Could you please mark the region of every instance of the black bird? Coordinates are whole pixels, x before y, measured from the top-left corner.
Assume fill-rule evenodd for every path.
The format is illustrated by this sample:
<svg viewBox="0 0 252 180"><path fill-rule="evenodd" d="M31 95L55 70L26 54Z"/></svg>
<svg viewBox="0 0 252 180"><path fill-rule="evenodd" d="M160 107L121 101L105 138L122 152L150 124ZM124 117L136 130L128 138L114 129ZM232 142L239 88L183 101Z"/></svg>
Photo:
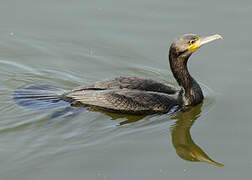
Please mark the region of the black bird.
<svg viewBox="0 0 252 180"><path fill-rule="evenodd" d="M169 56L170 68L181 89L177 89L170 85L161 83L153 80L134 77L120 77L110 80L95 83L89 86L84 86L78 87L70 91L66 91L56 87L48 85L32 85L23 89L16 90L14 94L14 100L20 105L32 109L45 109L62 106L66 106L69 102L72 106L80 106L95 110L103 110L111 112L115 112L129 114L143 114L166 113L194 106L202 102L204 97L201 89L198 83L190 76L187 66L188 60L192 53L198 49L203 45L217 39L223 38L218 34L202 38L194 34L186 34L176 39L171 45L169 52Z"/></svg>

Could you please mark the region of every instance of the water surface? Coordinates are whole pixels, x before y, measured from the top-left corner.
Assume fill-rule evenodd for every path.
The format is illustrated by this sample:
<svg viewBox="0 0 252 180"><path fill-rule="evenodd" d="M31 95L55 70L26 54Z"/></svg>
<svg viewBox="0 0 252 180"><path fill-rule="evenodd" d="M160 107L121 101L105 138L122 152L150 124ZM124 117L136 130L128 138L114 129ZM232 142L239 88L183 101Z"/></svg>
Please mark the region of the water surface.
<svg viewBox="0 0 252 180"><path fill-rule="evenodd" d="M34 1L30 0L18 1L13 0L0 3L0 100L1 104L0 113L0 174L3 179L133 179L235 179L242 177L247 179L251 176L252 160L250 154L252 147L250 140L252 135L250 114L252 85L251 80L252 71L251 54L251 29L252 3L248 1L203 1L195 0L191 1L179 0L175 2L158 0L154 1L90 0L61 1L53 0ZM30 111L16 105L12 98L13 91L31 84L37 83L54 85L68 90L80 85L87 85L93 82L121 76L138 76L176 84L169 69L167 57L169 45L174 38L185 33L196 33L203 36L218 33L224 36L224 40L209 44L198 51L190 58L189 69L193 77L199 81L206 97L203 103L187 112L177 115L154 115L139 118L84 110L75 116L52 118L53 114L64 109ZM215 161L225 165L221 168L208 163L198 162L197 154L204 154Z"/></svg>

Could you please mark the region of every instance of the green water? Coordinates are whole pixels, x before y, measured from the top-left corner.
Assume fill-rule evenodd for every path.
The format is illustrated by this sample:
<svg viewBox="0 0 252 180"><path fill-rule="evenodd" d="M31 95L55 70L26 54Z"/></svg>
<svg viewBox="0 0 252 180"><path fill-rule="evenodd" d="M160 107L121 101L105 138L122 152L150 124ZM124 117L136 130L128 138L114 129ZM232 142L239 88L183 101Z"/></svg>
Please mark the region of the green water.
<svg viewBox="0 0 252 180"><path fill-rule="evenodd" d="M250 153L252 148L250 139L252 135L251 109L252 71L251 38L252 20L252 2L248 0L238 1L221 1L179 0L175 1L151 0L83 0L65 1L49 0L22 0L1 1L0 12L0 114L0 179L22 180L31 179L70 179L74 180L83 179L119 179L123 180L134 179L156 180L167 179L247 179L251 178L252 160ZM168 65L168 47L174 38L185 33L194 33L204 36L220 33L224 38L202 48L190 58L189 69L193 77L199 81L205 96L204 103L180 115L157 115L138 118L97 112L84 111L76 116L51 120L51 116L56 110L31 111L24 109L13 102L12 95L14 90L35 83L48 84L68 89L119 76L138 76L176 84ZM200 155L225 165L220 167L204 162L198 162Z"/></svg>

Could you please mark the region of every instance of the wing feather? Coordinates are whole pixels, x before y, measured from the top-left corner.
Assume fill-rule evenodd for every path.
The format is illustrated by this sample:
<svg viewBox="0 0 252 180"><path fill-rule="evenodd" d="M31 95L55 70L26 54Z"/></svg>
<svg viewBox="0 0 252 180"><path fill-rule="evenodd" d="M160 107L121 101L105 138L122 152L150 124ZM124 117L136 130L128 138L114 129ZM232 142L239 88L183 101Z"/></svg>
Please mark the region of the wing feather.
<svg viewBox="0 0 252 180"><path fill-rule="evenodd" d="M116 111L136 113L141 112L160 113L168 112L173 106L178 105L178 101L176 99L175 95L168 95L164 93L159 93L146 91L130 90L91 90L73 91L66 95L67 97L72 99L76 101L90 106L94 106L98 108Z"/></svg>
<svg viewBox="0 0 252 180"><path fill-rule="evenodd" d="M164 84L150 79L146 79L134 77L120 77L110 80L109 80L98 82L90 86L81 86L74 89L73 91L78 91L82 90L95 89L105 90L114 89L132 89L145 91L149 91L160 92L170 94L174 94L178 91L175 87L170 84Z"/></svg>

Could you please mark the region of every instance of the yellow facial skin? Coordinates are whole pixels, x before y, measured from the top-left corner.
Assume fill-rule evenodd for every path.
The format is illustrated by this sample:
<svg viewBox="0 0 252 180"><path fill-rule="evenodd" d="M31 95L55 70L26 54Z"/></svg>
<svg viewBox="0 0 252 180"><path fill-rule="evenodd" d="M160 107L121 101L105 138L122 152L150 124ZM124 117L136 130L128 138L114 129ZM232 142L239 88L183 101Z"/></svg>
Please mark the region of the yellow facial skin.
<svg viewBox="0 0 252 180"><path fill-rule="evenodd" d="M194 52L198 49L205 44L206 44L218 39L223 39L223 37L221 35L217 34L211 36L200 38L195 40L189 45L188 50L192 51L190 52Z"/></svg>
<svg viewBox="0 0 252 180"><path fill-rule="evenodd" d="M192 51L190 52L194 52L201 47L199 46L200 40L200 38L194 41L194 42L189 45L188 50Z"/></svg>

